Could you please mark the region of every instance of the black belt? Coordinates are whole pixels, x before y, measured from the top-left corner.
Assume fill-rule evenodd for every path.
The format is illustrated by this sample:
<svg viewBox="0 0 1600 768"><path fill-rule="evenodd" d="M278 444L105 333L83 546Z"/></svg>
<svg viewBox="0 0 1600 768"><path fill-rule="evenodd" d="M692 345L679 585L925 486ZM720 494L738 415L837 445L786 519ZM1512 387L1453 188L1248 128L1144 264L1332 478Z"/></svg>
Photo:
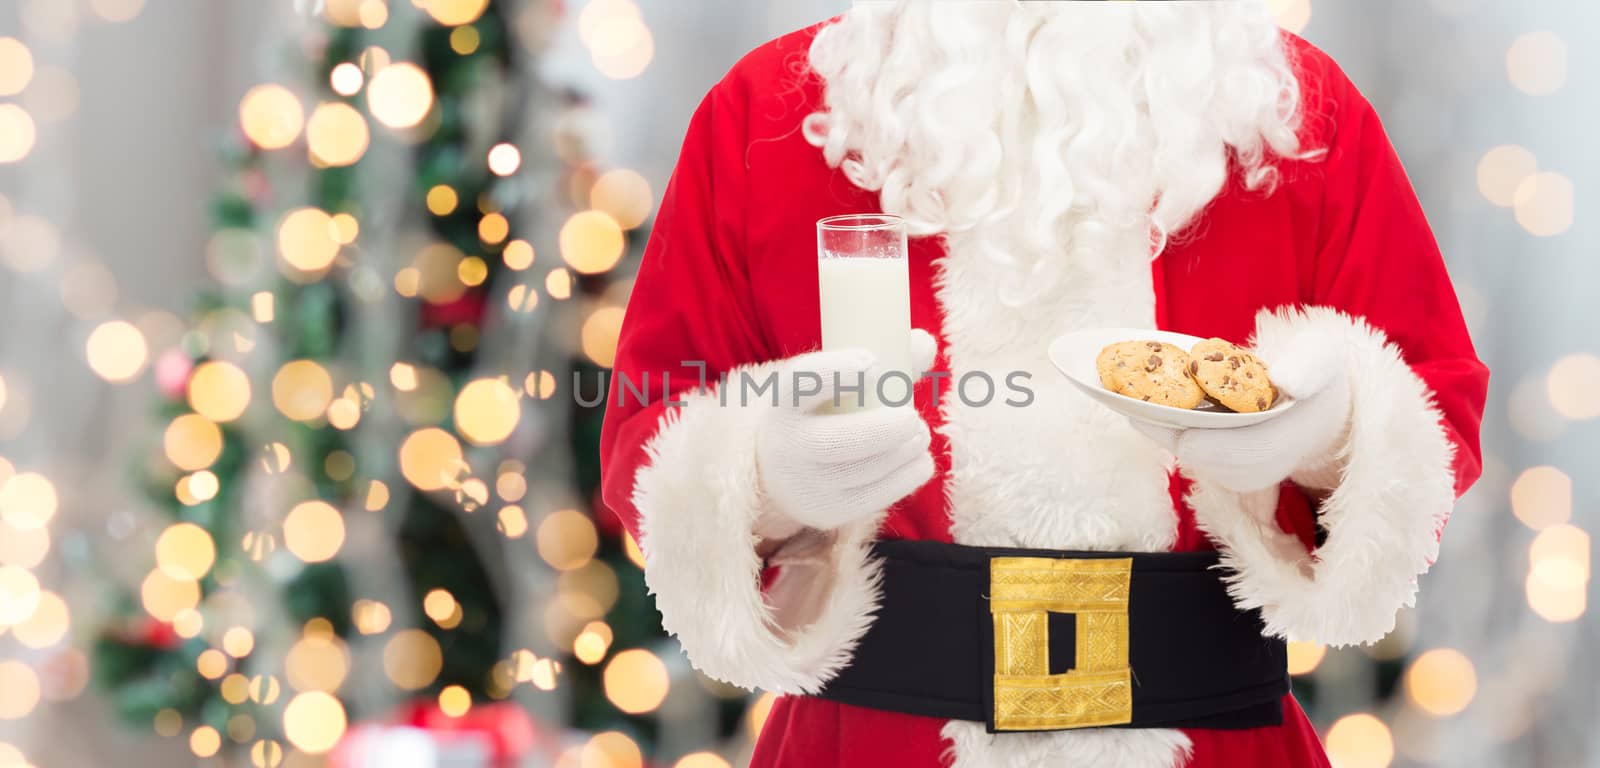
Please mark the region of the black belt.
<svg viewBox="0 0 1600 768"><path fill-rule="evenodd" d="M875 620L859 644L851 662L818 696L852 705L931 717L985 722L990 732L1055 730L1090 727L1242 729L1282 724L1281 698L1289 691L1284 642L1263 636L1259 614L1234 608L1217 568L1217 553L1114 553L982 548L923 541L882 541L873 546L883 563L882 601Z"/></svg>

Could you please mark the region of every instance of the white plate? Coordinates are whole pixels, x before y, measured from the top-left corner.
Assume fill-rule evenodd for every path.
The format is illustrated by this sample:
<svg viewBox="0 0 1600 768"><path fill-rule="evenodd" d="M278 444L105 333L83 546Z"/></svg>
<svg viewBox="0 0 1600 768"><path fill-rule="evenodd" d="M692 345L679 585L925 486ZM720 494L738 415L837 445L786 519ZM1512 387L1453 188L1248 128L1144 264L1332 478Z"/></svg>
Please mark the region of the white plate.
<svg viewBox="0 0 1600 768"><path fill-rule="evenodd" d="M1255 413L1236 413L1224 411L1189 410L1144 401L1119 394L1103 388L1096 367L1096 358L1106 346L1116 342L1154 340L1173 344L1187 351L1203 338L1183 334L1156 330L1124 328L1102 328L1071 333L1053 340L1048 350L1049 359L1070 381L1087 394L1113 410L1135 419L1165 427L1225 429L1253 425L1276 418L1294 406L1293 399L1282 397L1268 410Z"/></svg>

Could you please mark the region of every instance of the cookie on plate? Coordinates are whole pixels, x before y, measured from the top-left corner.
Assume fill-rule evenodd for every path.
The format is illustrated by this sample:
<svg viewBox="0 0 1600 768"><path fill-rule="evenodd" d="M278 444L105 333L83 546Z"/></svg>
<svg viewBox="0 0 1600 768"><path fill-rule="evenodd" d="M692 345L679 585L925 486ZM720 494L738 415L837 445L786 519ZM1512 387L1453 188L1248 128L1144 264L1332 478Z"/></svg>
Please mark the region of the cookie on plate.
<svg viewBox="0 0 1600 768"><path fill-rule="evenodd" d="M1213 338L1195 344L1190 351L1189 373L1207 395L1229 409L1241 413L1253 413L1268 410L1277 400L1277 392L1269 377L1266 366L1249 352L1223 339Z"/></svg>
<svg viewBox="0 0 1600 768"><path fill-rule="evenodd" d="M1145 401L1183 409L1192 409L1204 401L1204 393L1199 385L1191 378L1186 369L1190 362L1189 355L1175 345L1154 341L1129 341L1112 344L1104 348L1097 357L1096 366L1101 382L1108 390Z"/></svg>

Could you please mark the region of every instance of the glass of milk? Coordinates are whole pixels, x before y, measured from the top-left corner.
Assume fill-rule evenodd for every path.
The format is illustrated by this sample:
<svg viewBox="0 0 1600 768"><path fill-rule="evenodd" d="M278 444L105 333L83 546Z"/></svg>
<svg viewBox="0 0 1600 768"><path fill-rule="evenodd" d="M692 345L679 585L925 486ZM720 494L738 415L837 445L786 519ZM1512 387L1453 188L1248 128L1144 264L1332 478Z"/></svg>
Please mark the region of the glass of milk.
<svg viewBox="0 0 1600 768"><path fill-rule="evenodd" d="M922 371L911 371L909 284L907 230L903 218L878 213L829 217L818 221L818 268L820 295L822 349L865 348L874 354L876 363L864 382L864 396L844 389L839 396L841 410L885 404L910 405L910 385ZM846 378L841 384L847 388L857 383ZM834 383L829 381L823 387L831 389Z"/></svg>

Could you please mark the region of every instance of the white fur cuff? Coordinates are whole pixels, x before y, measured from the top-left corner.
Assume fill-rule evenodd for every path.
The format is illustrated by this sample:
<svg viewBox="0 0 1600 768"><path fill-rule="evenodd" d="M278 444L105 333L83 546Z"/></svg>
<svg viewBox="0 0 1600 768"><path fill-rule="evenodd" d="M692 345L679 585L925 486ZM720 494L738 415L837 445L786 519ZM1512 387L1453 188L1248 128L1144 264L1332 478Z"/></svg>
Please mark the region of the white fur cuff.
<svg viewBox="0 0 1600 768"><path fill-rule="evenodd" d="M1353 405L1349 437L1338 458L1343 471L1320 508L1319 525L1327 531L1326 542L1309 557L1296 538L1279 530L1275 521L1277 489L1241 495L1196 478L1188 500L1200 527L1218 544L1230 574L1230 592L1239 608L1260 608L1269 634L1338 646L1374 642L1393 629L1396 612L1414 601L1417 577L1430 566L1438 550L1438 534L1454 502L1453 450L1429 391L1383 334L1362 321L1326 307L1258 314L1255 344L1263 359L1273 359L1289 347L1317 337L1343 339Z"/></svg>
<svg viewBox="0 0 1600 768"><path fill-rule="evenodd" d="M640 514L640 544L645 556L645 577L667 630L678 638L692 663L708 676L746 688L785 693L816 693L844 667L871 622L879 597L879 568L867 555L882 515L826 533L806 529L780 546L772 559L781 575L763 592L759 530L773 530L761 497L755 450L756 435L771 406L760 400L741 406L733 396L725 405L714 391L686 395L687 404L667 412L656 435L645 447L649 461L636 472L633 501ZM770 364L746 369L759 381L773 369Z"/></svg>

